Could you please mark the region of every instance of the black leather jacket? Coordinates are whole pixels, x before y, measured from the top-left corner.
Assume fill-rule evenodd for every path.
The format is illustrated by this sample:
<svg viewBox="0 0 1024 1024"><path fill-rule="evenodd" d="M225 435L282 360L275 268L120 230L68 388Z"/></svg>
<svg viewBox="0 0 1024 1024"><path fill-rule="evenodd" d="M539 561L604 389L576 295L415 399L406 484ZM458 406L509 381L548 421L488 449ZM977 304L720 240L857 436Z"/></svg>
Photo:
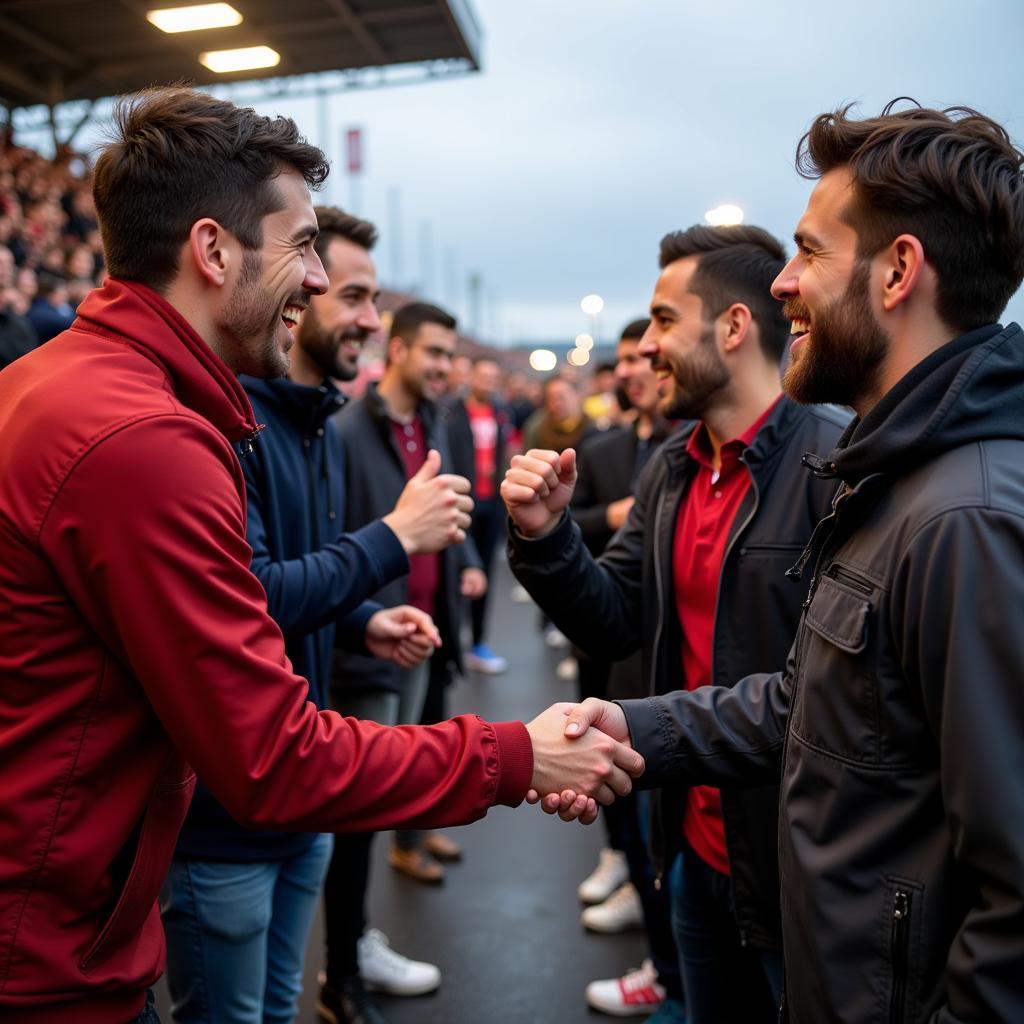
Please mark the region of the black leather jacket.
<svg viewBox="0 0 1024 1024"><path fill-rule="evenodd" d="M810 581L809 598L784 674L750 676L733 687L624 703L634 743L646 758L651 783L680 777L722 786L755 784L783 773L779 838L788 1015L798 1024L904 1022L1024 1022L1024 632L1019 621L1024 604L1024 335L1015 324L1004 330L995 324L947 343L907 374L867 416L850 427L835 452L811 463L815 473L843 480L832 514L821 523L793 572Z"/></svg>
<svg viewBox="0 0 1024 1024"><path fill-rule="evenodd" d="M690 431L685 429L662 444L639 479L629 519L596 562L585 549L578 527L566 517L547 537L528 541L513 530L509 545L511 569L556 624L587 654L616 661L640 647L651 694L666 693L681 688L681 636L673 598L672 553L678 511L697 466L685 451ZM785 579L785 571L805 546L815 524L828 509L837 483L814 478L800 467L803 452L832 449L849 417L832 407L801 407L783 396L743 456L753 480L731 527L721 574L714 630L712 677L716 686L728 686L752 671L784 665L808 586ZM779 887L777 868L778 779L766 779L759 789L724 790L722 802L737 921L744 941L761 948L780 948ZM663 773L651 849L659 874L669 863L679 842L686 792L683 777Z"/></svg>

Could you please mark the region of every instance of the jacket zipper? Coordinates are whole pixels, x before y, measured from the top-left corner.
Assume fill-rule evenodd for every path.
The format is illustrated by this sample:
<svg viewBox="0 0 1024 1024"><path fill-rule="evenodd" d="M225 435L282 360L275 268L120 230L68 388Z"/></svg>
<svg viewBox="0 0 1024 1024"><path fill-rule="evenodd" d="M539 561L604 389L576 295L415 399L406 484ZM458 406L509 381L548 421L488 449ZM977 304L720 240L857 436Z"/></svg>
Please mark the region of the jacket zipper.
<svg viewBox="0 0 1024 1024"><path fill-rule="evenodd" d="M909 891L902 889L897 889L894 895L891 938L891 944L893 971L893 982L890 1009L890 1024L902 1024L904 1017L908 952L909 948L909 921L913 897Z"/></svg>
<svg viewBox="0 0 1024 1024"><path fill-rule="evenodd" d="M865 595L871 595L873 592L873 587L868 583L844 569L843 567L834 562L825 573L835 580L841 582Z"/></svg>

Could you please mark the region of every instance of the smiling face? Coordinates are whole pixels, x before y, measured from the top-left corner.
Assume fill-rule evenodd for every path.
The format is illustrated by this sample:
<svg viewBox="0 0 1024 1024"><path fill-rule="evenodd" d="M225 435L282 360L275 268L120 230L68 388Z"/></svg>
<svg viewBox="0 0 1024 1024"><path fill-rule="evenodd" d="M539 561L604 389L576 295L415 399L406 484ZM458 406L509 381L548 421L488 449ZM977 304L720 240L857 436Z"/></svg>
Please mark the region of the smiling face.
<svg viewBox="0 0 1024 1024"><path fill-rule="evenodd" d="M214 313L214 328L218 336L219 350L233 371L259 377L277 377L287 373L289 365L288 353L294 342L293 332L312 296L324 293L328 279L313 246L317 228L308 188L297 170L283 170L274 182L281 195L283 208L265 217L262 222L262 244L258 250L246 249L236 242L241 255L235 281L221 309Z"/></svg>
<svg viewBox="0 0 1024 1024"><path fill-rule="evenodd" d="M857 233L842 217L853 196L851 174L843 167L825 173L813 192L795 233L797 252L772 285L772 295L784 302L783 313L791 322L790 362L783 378L784 390L802 404L828 402L852 406L876 389L892 340L880 324L871 301L871 260L857 257Z"/></svg>
<svg viewBox="0 0 1024 1024"><path fill-rule="evenodd" d="M344 381L353 380L357 375L359 357L364 343L371 334L380 328L380 318L375 304L379 296L379 291L374 263L367 249L343 237L333 237L325 253L328 287L324 294L313 298L300 323L296 337L301 356L314 366L317 374L322 378L332 377Z"/></svg>
<svg viewBox="0 0 1024 1024"><path fill-rule="evenodd" d="M615 376L617 383L621 386L633 408L646 415L654 415L659 403L659 381L650 361L639 352L640 338L621 339L617 346Z"/></svg>
<svg viewBox="0 0 1024 1024"><path fill-rule="evenodd" d="M702 299L688 288L698 264L698 257L687 257L670 263L662 272L656 285L650 308L651 322L641 341L639 353L649 359L658 381L659 413L669 419L703 418L707 411L728 392L731 380L728 368L717 349L715 325L704 318Z"/></svg>
<svg viewBox="0 0 1024 1024"><path fill-rule="evenodd" d="M406 344L400 339L392 339L392 364L406 392L418 401L436 401L446 392L457 342L456 331L436 323L424 322L420 326L414 338Z"/></svg>

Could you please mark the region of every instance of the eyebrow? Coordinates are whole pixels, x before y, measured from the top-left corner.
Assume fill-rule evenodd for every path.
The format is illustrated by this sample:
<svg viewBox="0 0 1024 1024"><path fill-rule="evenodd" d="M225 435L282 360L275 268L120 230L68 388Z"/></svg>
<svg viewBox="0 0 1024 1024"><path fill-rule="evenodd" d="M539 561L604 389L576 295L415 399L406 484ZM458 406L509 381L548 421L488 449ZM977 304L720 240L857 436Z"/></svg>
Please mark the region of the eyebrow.
<svg viewBox="0 0 1024 1024"><path fill-rule="evenodd" d="M319 227L315 224L306 224L301 227L293 234L292 239L296 243L301 241L314 240L319 236Z"/></svg>
<svg viewBox="0 0 1024 1024"><path fill-rule="evenodd" d="M668 305L659 303L661 304L651 306L650 311L651 316L660 316L665 315L674 316L678 315L677 310Z"/></svg>
<svg viewBox="0 0 1024 1024"><path fill-rule="evenodd" d="M805 231L795 231L793 237L795 244L799 247L806 244L816 248L822 245L821 241L813 235Z"/></svg>

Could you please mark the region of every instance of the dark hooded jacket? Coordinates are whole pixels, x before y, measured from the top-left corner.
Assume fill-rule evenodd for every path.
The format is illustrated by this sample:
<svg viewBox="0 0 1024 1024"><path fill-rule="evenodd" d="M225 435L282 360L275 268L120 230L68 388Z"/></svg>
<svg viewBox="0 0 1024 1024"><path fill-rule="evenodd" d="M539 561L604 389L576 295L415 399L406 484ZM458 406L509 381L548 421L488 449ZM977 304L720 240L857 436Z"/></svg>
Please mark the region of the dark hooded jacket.
<svg viewBox="0 0 1024 1024"><path fill-rule="evenodd" d="M1024 1021L1024 699L1024 631L1016 620L1024 607L1024 333L993 324L944 345L914 368L861 420L853 422L832 454L806 460L813 473L842 481L832 510L791 572L812 582L785 673L747 677L735 686L623 703L634 743L647 760L647 784L680 778L727 787L752 785L782 775L779 839L788 1016L799 1023Z"/></svg>

